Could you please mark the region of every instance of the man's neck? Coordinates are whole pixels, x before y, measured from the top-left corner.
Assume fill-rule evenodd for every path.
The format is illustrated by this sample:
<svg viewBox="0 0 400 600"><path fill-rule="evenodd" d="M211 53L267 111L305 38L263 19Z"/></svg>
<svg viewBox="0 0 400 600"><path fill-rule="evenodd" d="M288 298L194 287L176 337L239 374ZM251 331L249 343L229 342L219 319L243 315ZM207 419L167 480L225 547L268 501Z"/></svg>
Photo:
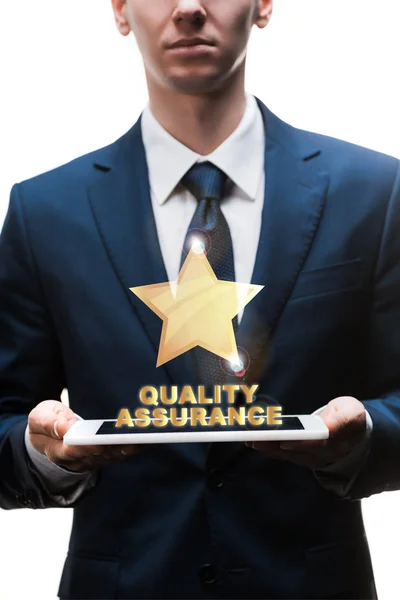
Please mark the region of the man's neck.
<svg viewBox="0 0 400 600"><path fill-rule="evenodd" d="M148 78L149 103L151 112L157 120L173 137L193 151L201 155L207 155L217 148L239 125L245 111L246 101L243 76L237 78L222 90L202 95L185 94L160 87Z"/></svg>

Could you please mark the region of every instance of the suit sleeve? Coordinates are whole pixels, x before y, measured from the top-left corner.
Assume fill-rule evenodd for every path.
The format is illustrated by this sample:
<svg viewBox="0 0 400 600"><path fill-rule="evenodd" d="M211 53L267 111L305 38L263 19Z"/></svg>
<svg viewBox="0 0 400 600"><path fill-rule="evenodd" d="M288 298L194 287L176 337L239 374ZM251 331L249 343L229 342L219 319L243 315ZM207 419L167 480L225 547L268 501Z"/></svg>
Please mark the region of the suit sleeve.
<svg viewBox="0 0 400 600"><path fill-rule="evenodd" d="M39 279L25 221L20 186L13 186L8 210L0 238L0 508L7 509L26 507L35 508L60 506L45 488L27 452L24 437L29 412L40 402L47 399L59 399L65 384L61 354L55 330Z"/></svg>
<svg viewBox="0 0 400 600"><path fill-rule="evenodd" d="M397 173L387 209L375 271L371 317L369 367L366 374L369 384L370 396L363 403L372 418L373 426L369 451L363 466L349 493L349 498L358 499L385 491L400 489L400 171L398 162Z"/></svg>

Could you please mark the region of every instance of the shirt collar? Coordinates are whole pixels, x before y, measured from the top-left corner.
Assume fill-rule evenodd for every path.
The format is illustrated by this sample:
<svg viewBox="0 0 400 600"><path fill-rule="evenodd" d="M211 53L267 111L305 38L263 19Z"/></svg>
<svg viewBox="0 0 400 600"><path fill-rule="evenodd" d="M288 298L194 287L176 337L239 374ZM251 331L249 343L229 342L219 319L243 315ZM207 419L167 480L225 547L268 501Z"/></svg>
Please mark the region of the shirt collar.
<svg viewBox="0 0 400 600"><path fill-rule="evenodd" d="M226 174L245 194L251 200L255 199L261 174L264 168L264 126L262 116L254 96L246 93L246 106L244 114L238 126L229 137L207 156L197 154L176 139L163 128L153 115L148 103L143 111L141 123L143 140L149 171L150 186L159 204L163 204L168 198L187 171L197 162L208 160L223 170Z"/></svg>

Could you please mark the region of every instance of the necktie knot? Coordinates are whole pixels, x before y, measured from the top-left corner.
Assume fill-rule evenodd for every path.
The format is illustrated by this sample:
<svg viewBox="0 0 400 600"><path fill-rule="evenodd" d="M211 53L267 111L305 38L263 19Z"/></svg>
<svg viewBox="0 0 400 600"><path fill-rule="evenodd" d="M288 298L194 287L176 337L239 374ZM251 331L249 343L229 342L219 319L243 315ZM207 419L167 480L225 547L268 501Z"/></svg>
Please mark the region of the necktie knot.
<svg viewBox="0 0 400 600"><path fill-rule="evenodd" d="M197 163L191 167L182 179L182 183L195 197L199 201L205 198L209 199L222 200L225 183L227 179L227 175L220 169L208 161L200 163Z"/></svg>

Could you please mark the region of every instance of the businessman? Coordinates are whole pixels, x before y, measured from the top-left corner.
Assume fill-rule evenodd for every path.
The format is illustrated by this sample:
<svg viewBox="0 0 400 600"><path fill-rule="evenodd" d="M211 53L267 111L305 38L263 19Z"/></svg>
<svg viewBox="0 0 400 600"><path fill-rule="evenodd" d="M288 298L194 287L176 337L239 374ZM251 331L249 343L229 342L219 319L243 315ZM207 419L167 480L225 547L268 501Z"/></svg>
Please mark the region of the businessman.
<svg viewBox="0 0 400 600"><path fill-rule="evenodd" d="M133 31L143 58L150 100L130 132L109 146L14 187L0 240L0 506L5 509L74 506L71 540L59 590L60 598L321 598L376 599L371 563L361 513L360 498L400 487L400 235L400 192L398 160L327 137L295 129L272 114L262 101L245 92L244 81L247 43L253 26L264 28L271 18L272 0L111 0L118 29L124 36ZM176 280L190 232L194 229L207 231L215 242L209 256L218 278L265 286L235 323L237 342L249 358L246 376L288 413L319 413L330 430L329 440L318 442L154 445L144 450L134 446L65 446L62 438L77 418L115 418L121 406L138 406L137 391L144 385L213 384L223 375L212 353L197 347L156 369L156 362L162 322L128 288ZM69 389L70 409L59 402L63 388ZM129 101L121 94L120 109L129 110Z"/></svg>

